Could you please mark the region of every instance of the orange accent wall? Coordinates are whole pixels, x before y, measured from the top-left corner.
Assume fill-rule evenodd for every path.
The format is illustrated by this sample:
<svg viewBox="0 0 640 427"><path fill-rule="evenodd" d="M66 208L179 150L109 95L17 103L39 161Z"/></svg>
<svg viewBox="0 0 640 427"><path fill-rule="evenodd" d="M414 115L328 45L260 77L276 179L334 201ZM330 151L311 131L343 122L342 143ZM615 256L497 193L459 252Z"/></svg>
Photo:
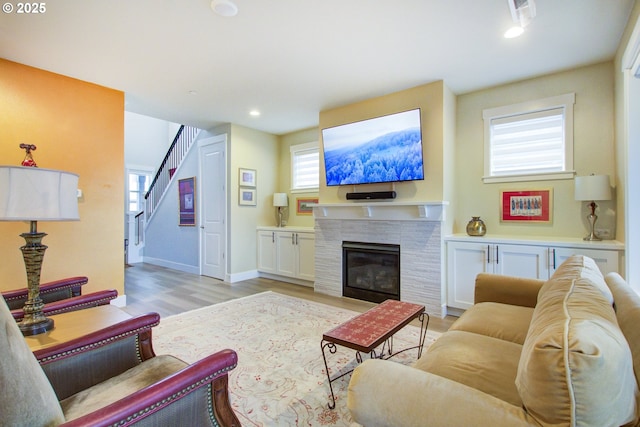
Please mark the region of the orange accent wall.
<svg viewBox="0 0 640 427"><path fill-rule="evenodd" d="M121 296L124 292L124 93L119 91L5 60L0 58L0 165L19 165L24 157L24 151L18 147L20 143L36 144L37 148L33 155L38 167L63 170L79 174L79 187L84 195L79 200L80 222L38 222L38 231L48 233L42 243L48 246L43 262L41 282L79 275L89 276L89 282L84 292L110 288L117 289ZM20 247L25 243L20 234L29 230L29 223L0 222L0 290L26 287L26 275Z"/></svg>

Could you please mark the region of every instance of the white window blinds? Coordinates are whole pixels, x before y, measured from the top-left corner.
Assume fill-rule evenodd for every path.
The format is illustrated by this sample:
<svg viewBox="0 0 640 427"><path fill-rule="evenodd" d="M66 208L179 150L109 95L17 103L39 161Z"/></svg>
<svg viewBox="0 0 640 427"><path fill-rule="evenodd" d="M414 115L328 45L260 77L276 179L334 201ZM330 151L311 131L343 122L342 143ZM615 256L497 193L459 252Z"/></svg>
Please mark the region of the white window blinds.
<svg viewBox="0 0 640 427"><path fill-rule="evenodd" d="M292 180L292 190L316 190L319 186L319 151L317 143L311 143L291 146Z"/></svg>
<svg viewBox="0 0 640 427"><path fill-rule="evenodd" d="M565 165L564 108L550 110L491 120L491 176L516 175L564 171Z"/></svg>
<svg viewBox="0 0 640 427"><path fill-rule="evenodd" d="M526 103L486 110L483 113L485 124L485 182L498 182L528 180L571 178L573 171L573 111L574 93Z"/></svg>

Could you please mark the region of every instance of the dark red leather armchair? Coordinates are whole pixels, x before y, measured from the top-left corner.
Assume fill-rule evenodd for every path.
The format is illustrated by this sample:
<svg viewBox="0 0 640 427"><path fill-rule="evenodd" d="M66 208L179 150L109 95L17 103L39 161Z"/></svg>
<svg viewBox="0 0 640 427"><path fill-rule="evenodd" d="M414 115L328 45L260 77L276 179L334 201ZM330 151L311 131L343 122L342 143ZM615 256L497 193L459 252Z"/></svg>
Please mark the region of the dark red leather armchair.
<svg viewBox="0 0 640 427"><path fill-rule="evenodd" d="M88 283L88 278L84 276L78 276L40 284L40 297L45 304L52 302L82 295L82 286ZM22 288L17 290L3 291L2 295L7 303L8 307L12 310L17 309L21 309L26 301L28 296L28 288Z"/></svg>
<svg viewBox="0 0 640 427"><path fill-rule="evenodd" d="M40 297L45 304L42 312L47 316L102 305L109 304L111 300L115 299L118 295L116 290L103 290L92 293L86 295L82 295L82 286L88 282L88 278L84 276L78 276L40 284ZM17 289L18 290L3 291L2 295L7 303L15 320L18 321L22 320L24 314L22 309L28 297L28 292L27 288Z"/></svg>
<svg viewBox="0 0 640 427"><path fill-rule="evenodd" d="M222 350L190 365L169 355L155 356L152 345L152 327L159 323L159 315L155 313L139 316L83 337L31 353L23 337L4 304L0 302L0 386L11 387L11 392L0 403L3 421L10 425L49 426L131 426L241 426L230 405L228 390L228 372L237 365L237 354L232 350Z"/></svg>

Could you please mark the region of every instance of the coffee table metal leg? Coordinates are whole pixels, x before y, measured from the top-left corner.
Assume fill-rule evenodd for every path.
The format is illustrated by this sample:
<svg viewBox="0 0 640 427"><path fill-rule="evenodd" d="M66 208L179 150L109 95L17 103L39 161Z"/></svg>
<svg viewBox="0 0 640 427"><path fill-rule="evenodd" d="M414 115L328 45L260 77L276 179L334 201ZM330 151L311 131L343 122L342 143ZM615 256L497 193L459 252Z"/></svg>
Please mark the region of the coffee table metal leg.
<svg viewBox="0 0 640 427"><path fill-rule="evenodd" d="M325 367L325 369L327 376L331 394L331 401L328 405L328 409L335 409L335 398L332 385L332 381L329 370L326 356L325 352L325 348L327 348L331 354L336 354L337 348L335 344L330 342L326 342L322 341L321 346Z"/></svg>
<svg viewBox="0 0 640 427"><path fill-rule="evenodd" d="M419 341L418 354L418 360L421 356L424 345L426 337L426 334L430 318L428 314L429 313L424 312L420 314L419 319L421 323L421 328Z"/></svg>

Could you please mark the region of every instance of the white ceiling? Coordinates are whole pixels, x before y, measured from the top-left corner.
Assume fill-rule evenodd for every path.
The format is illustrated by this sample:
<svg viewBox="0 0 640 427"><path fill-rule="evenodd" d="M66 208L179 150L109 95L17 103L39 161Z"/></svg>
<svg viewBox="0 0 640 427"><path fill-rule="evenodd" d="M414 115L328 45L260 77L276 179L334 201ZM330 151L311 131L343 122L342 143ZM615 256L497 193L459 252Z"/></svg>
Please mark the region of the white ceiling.
<svg viewBox="0 0 640 427"><path fill-rule="evenodd" d="M317 126L319 111L394 92L441 79L456 94L606 60L613 58L634 0L536 0L537 15L521 38L507 40L501 36L513 23L506 0L235 0L240 12L234 18L224 18L210 11L209 0L48 0L44 14L34 15L0 13L0 57L126 92L126 110L166 120L209 129L218 123L230 122L276 134ZM256 118L249 115L251 109L259 109L263 114Z"/></svg>

